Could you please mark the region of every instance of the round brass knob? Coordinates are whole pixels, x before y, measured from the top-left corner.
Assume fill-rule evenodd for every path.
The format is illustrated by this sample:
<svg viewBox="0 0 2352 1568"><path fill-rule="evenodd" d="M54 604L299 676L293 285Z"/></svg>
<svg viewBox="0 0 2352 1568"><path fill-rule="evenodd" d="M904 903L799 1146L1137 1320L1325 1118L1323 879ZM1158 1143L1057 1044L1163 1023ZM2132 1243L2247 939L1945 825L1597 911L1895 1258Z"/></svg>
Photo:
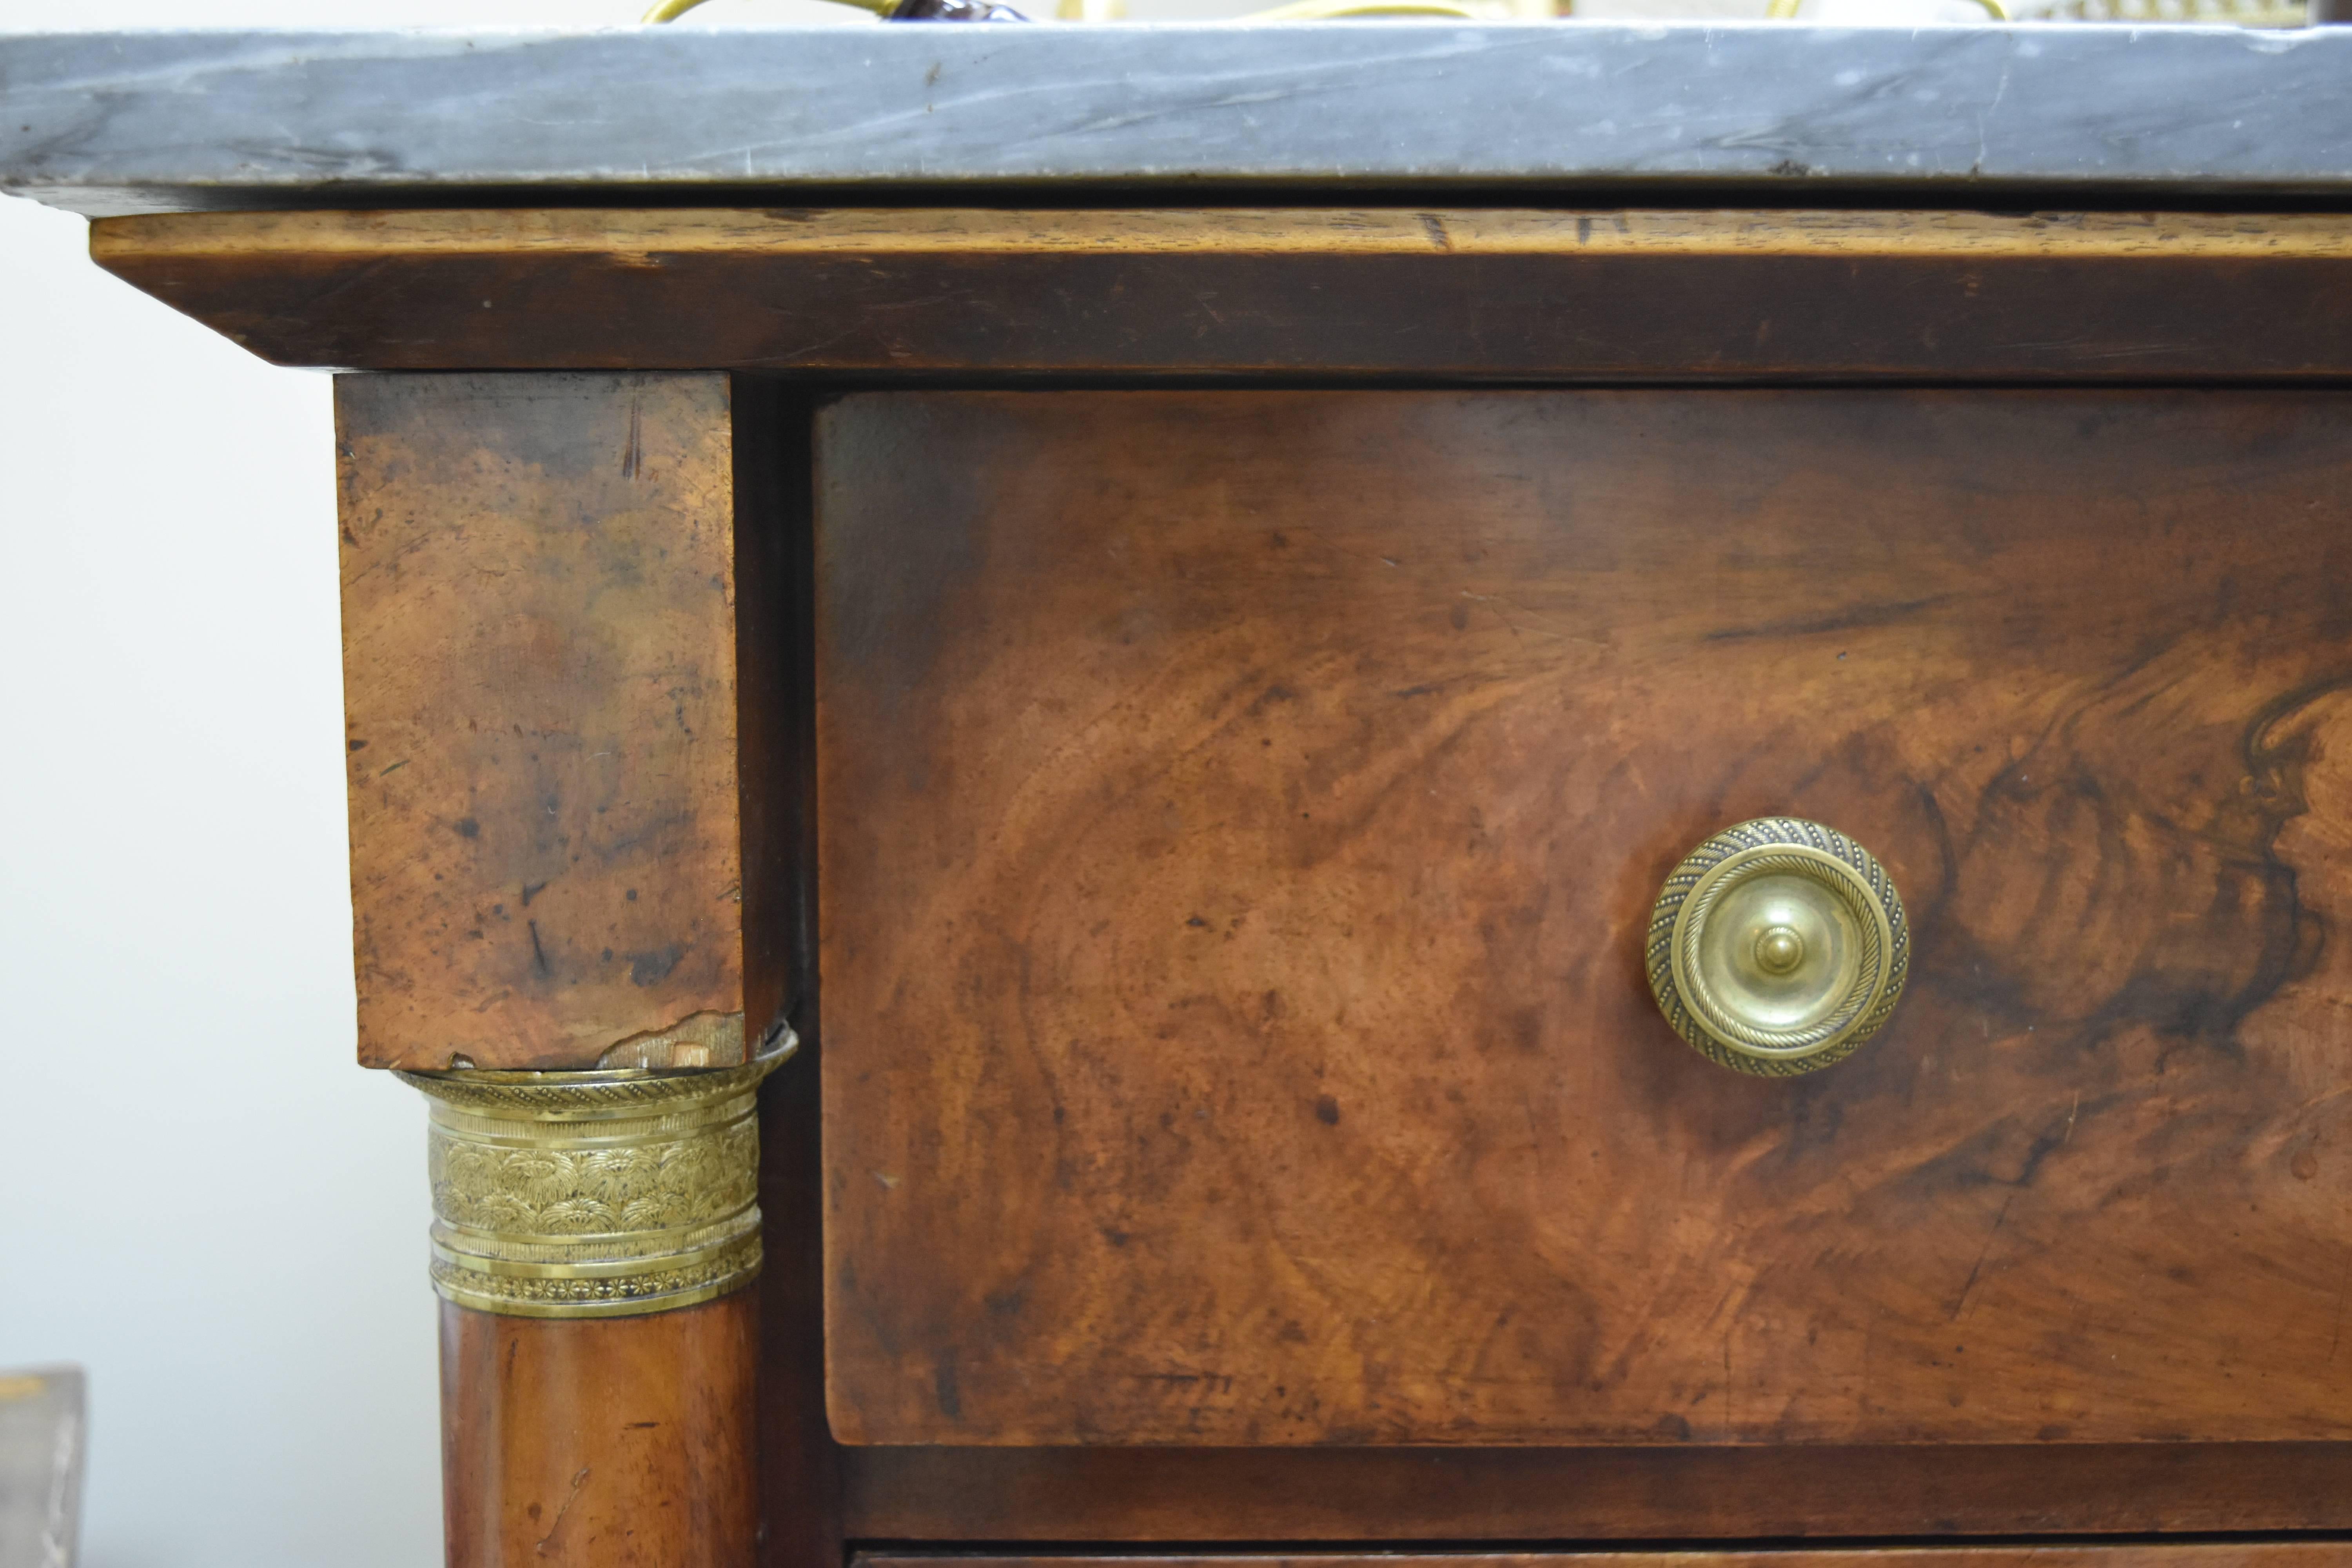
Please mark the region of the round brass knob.
<svg viewBox="0 0 2352 1568"><path fill-rule="evenodd" d="M1750 1074L1793 1077L1842 1060L1879 1029L1896 1005L1907 974L1908 930L1901 898L1882 865L1852 839L1818 823L1778 817L1751 820L1717 832L1688 855L1666 879L1654 910L1646 955L1651 987L1666 1018L1685 1041L1717 1063Z"/></svg>

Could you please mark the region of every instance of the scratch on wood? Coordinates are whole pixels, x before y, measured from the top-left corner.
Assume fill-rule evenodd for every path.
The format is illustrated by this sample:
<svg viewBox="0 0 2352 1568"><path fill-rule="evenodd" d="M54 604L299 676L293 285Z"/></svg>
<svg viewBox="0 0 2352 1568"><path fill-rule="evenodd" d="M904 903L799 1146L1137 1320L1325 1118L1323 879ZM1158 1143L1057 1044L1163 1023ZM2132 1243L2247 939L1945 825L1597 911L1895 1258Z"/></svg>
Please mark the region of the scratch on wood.
<svg viewBox="0 0 2352 1568"><path fill-rule="evenodd" d="M591 1472L590 1468L583 1467L572 1479L566 1498L557 1510L547 1534L540 1539L535 1546L535 1554L542 1557L550 1555L551 1544L560 1531L570 1509L578 1497Z"/></svg>
<svg viewBox="0 0 2352 1568"><path fill-rule="evenodd" d="M1950 1320L1955 1321L1958 1318L1979 1276L2015 1196L2013 1191L2005 1198L1985 1243L1969 1274L1949 1314Z"/></svg>

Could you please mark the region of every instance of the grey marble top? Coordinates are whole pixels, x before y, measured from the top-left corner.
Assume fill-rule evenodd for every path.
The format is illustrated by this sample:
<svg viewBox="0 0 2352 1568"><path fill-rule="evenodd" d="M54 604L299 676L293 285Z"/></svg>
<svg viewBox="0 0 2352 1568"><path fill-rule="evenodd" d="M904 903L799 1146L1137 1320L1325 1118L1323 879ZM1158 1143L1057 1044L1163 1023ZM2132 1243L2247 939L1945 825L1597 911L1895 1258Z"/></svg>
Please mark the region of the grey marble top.
<svg viewBox="0 0 2352 1568"><path fill-rule="evenodd" d="M2152 202L2352 193L2352 27L2289 32L2105 26L1844 29L1780 24L1483 26L1425 21L1249 27L897 24L806 28L435 32L170 32L0 35L0 187L92 215L196 208L557 201L789 203L878 197L1051 201L1056 195L1156 202L1287 193L1339 200L1609 195L1726 190L1755 199L1951 203L2089 198Z"/></svg>

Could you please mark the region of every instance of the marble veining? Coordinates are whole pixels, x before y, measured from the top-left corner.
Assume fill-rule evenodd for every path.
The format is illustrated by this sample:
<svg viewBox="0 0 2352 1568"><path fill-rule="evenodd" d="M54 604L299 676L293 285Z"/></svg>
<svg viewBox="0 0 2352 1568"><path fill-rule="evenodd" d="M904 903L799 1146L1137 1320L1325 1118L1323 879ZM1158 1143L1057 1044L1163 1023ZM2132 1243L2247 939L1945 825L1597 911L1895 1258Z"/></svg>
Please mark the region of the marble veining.
<svg viewBox="0 0 2352 1568"><path fill-rule="evenodd" d="M51 34L0 36L0 187L91 214L234 205L472 201L509 197L815 199L873 184L936 192L1046 182L1190 193L1348 185L1381 191L1754 185L1785 200L1812 190L2016 193L2326 194L2352 182L2352 28L2262 33L2224 28L2015 26L1861 30L1776 24L1472 26L1423 22L1258 27L870 26L820 28Z"/></svg>

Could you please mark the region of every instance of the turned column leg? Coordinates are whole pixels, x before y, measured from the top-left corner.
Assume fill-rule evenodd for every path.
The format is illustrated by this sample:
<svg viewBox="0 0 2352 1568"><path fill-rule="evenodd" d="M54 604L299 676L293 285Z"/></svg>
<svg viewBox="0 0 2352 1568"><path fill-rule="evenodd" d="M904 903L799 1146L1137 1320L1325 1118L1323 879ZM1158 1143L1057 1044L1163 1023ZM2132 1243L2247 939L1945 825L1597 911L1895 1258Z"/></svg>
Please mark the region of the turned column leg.
<svg viewBox="0 0 2352 1568"><path fill-rule="evenodd" d="M441 1344L446 1533L451 1568L529 1563L707 1564L745 1568L754 1561L759 1503L754 1468L756 1290L742 1289L702 1305L645 1316L602 1321L529 1320L442 1305Z"/></svg>
<svg viewBox="0 0 2352 1568"><path fill-rule="evenodd" d="M441 1334L445 1515L450 1568L564 1564L601 1568L751 1568L758 1549L756 1275L761 1260L755 1089L782 1053L730 1070L672 1073L644 1071L402 1073L432 1099L433 1281L443 1300Z"/></svg>

